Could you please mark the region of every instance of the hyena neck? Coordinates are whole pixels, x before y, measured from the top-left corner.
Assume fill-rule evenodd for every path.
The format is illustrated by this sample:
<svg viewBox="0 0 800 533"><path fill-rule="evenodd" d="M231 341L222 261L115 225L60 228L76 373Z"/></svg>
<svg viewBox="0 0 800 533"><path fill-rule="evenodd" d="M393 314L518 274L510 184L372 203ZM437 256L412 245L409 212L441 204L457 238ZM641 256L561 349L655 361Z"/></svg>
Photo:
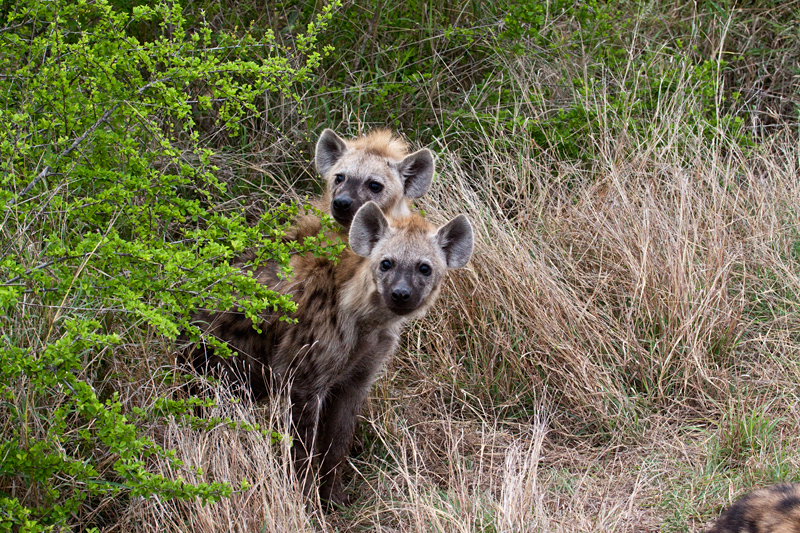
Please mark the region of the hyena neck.
<svg viewBox="0 0 800 533"><path fill-rule="evenodd" d="M412 213L410 209L410 199L402 198L393 205L393 206L386 214L390 218L397 219L411 216Z"/></svg>
<svg viewBox="0 0 800 533"><path fill-rule="evenodd" d="M297 216L294 224L286 233L283 241L296 241L301 243L306 237L316 237L323 229L322 221L319 216L311 212L304 212ZM348 229L337 225L325 231L326 236L334 240L338 239L346 244L348 240ZM310 204L323 212L329 212L325 207L326 203L315 201Z"/></svg>

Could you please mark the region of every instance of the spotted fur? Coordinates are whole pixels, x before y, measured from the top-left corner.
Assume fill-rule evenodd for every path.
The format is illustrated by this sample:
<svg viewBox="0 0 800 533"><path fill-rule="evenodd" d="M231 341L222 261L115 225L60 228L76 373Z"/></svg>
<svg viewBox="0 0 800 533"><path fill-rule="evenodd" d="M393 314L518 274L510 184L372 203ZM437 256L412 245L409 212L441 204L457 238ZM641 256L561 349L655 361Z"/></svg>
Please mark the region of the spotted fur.
<svg viewBox="0 0 800 533"><path fill-rule="evenodd" d="M741 498L720 516L708 533L800 533L800 484L779 484L754 491Z"/></svg>
<svg viewBox="0 0 800 533"><path fill-rule="evenodd" d="M320 495L324 500L342 501L338 467L349 450L357 419L368 392L388 358L395 351L403 325L423 315L436 299L448 269L463 267L469 260L473 247L472 227L463 214L440 228L435 228L418 215L387 219L375 203L368 202L354 218L349 234L351 247L341 254L338 263L310 254L291 258L294 275L291 280L280 279L275 264L267 264L253 272L259 282L291 296L299 308L292 316L295 322L279 321L273 314L262 317L259 335L243 314L232 311L199 313L195 319L207 333L226 341L239 354L231 359L220 359L206 346L193 347L188 356L198 370L221 372L227 380L250 391L258 398L266 395L276 387L286 387L291 393L293 426L297 440L293 447L297 472L305 478L311 464L316 464L321 478ZM311 490L306 480L305 491Z"/></svg>

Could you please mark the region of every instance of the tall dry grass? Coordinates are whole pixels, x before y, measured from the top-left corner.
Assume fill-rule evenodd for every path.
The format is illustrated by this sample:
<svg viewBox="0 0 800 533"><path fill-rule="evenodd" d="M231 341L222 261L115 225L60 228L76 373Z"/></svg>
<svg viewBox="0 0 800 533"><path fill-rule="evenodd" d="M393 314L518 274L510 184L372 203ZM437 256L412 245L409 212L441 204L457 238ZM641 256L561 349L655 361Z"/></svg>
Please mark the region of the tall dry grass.
<svg viewBox="0 0 800 533"><path fill-rule="evenodd" d="M212 504L164 500L155 497L133 499L123 513L120 522L110 530L125 531L182 532L186 531L275 532L309 532L316 531L302 495L292 482L289 448L291 444L288 438L275 442L273 431L286 436L287 413L278 402L272 406L258 406L244 398L234 398L226 389L211 385L207 388L218 406L205 412L206 417L232 421L218 424L212 429L193 429L175 418L163 426L153 428L154 436L164 445L175 451L182 464L178 471L162 459L151 465L153 470L170 479L181 479L193 484L204 482L228 482L236 489L231 497ZM261 429L242 428L243 424ZM324 516L317 512L318 516L324 521Z"/></svg>
<svg viewBox="0 0 800 533"><path fill-rule="evenodd" d="M610 116L627 106L607 105L601 90L586 105L600 106L610 127L595 142L597 158L581 169L535 150L521 132L519 138L504 140L463 132L462 141L452 152L444 146L439 185L422 205L437 221L466 210L477 225L478 243L470 271L454 275L440 312L419 325L415 349L430 355L419 375L442 375L481 402L518 411L533 407L543 392L567 413L553 420L561 429L578 434L593 432L604 438L616 438L638 415L677 405L703 414L731 396L730 383L764 363L762 354L789 360L797 353L798 182L797 157L791 135L777 135L757 148L745 150L726 139L726 131L692 131L693 86L685 86L659 108L643 132L618 131L626 116ZM542 81L529 74L519 77L523 90ZM522 105L520 115L533 114Z"/></svg>

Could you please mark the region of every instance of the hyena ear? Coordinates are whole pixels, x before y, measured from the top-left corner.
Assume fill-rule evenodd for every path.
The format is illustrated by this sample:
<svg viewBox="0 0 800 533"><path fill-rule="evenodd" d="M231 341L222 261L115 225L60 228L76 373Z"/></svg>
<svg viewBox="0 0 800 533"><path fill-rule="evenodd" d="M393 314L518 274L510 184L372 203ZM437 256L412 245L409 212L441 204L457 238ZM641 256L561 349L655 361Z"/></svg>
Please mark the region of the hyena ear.
<svg viewBox="0 0 800 533"><path fill-rule="evenodd" d="M397 164L397 169L403 181L404 187L404 196L411 198L418 198L424 195L430 187L434 171L434 158L432 152L428 149L422 149L405 157L402 161Z"/></svg>
<svg viewBox="0 0 800 533"><path fill-rule="evenodd" d="M349 234L349 243L352 250L357 254L363 257L369 257L376 244L385 236L389 229L389 223L376 203L370 201L363 205L357 212L351 224Z"/></svg>
<svg viewBox="0 0 800 533"><path fill-rule="evenodd" d="M452 220L438 230L436 236L438 242L445 255L448 268L453 269L460 268L466 265L472 255L474 244L474 239L472 227L466 216L462 214Z"/></svg>
<svg viewBox="0 0 800 533"><path fill-rule="evenodd" d="M346 142L336 134L333 130L326 128L322 133L316 145L315 152L315 164L318 171L324 177L331 168L342 156L346 152L347 148Z"/></svg>

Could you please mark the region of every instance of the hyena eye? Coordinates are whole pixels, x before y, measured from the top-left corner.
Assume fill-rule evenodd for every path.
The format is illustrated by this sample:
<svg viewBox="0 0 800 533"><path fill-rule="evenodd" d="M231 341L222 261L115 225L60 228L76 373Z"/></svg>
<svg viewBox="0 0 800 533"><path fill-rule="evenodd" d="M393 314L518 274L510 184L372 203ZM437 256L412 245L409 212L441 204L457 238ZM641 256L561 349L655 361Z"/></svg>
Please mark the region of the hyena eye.
<svg viewBox="0 0 800 533"><path fill-rule="evenodd" d="M380 264L380 269L383 271L387 271L391 269L393 265L391 260L385 259L387 260L383 260Z"/></svg>
<svg viewBox="0 0 800 533"><path fill-rule="evenodd" d="M425 276L430 276L432 272L432 267L427 264L422 263L419 267L419 272Z"/></svg>
<svg viewBox="0 0 800 533"><path fill-rule="evenodd" d="M374 193L378 193L382 191L384 187L382 184L376 181L371 181L368 185L369 189Z"/></svg>
<svg viewBox="0 0 800 533"><path fill-rule="evenodd" d="M345 178L343 174L336 174L335 177L334 182L335 184L339 184L343 182Z"/></svg>

